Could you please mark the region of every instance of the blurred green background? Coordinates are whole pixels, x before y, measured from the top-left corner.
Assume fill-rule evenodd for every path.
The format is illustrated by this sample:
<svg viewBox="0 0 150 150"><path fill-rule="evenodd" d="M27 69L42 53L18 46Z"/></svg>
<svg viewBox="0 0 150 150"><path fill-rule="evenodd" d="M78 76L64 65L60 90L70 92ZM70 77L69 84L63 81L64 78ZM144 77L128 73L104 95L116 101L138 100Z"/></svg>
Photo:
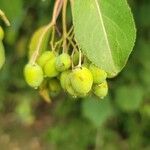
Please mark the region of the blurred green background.
<svg viewBox="0 0 150 150"><path fill-rule="evenodd" d="M150 0L129 0L129 3L132 9L137 27L137 39L134 50L130 57L128 63L119 76L113 79L109 80L109 96L102 101L92 98L80 99L75 101L64 95L62 95L54 99L52 104L45 103L39 95L37 91L29 87L25 82L23 78L23 68L27 61L28 44L31 36L36 29L41 26L48 23L51 17L54 0L0 0L0 7L7 15L11 23L11 27L6 27L1 20L0 24L4 27L5 33L4 43L6 51L6 62L0 73L0 150L102 150L150 150ZM58 19L58 25L59 27L60 18ZM68 23L72 22L69 18Z"/></svg>

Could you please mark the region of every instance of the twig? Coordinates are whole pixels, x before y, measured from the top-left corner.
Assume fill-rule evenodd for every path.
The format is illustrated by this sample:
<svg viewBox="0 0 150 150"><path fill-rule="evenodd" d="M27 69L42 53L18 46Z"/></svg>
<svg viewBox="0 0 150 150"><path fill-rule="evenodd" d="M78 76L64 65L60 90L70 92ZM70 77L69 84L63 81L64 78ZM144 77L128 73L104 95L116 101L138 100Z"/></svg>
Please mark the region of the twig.
<svg viewBox="0 0 150 150"><path fill-rule="evenodd" d="M63 52L66 52L67 51L66 47L67 43L66 37L67 35L67 31L66 18L66 14L67 4L68 0L64 0L63 3L62 17L63 31Z"/></svg>
<svg viewBox="0 0 150 150"><path fill-rule="evenodd" d="M52 29L52 37L50 43L52 50L52 51L56 50L54 48L55 34L55 26L53 26Z"/></svg>
<svg viewBox="0 0 150 150"><path fill-rule="evenodd" d="M4 12L0 9L0 16L3 20L7 26L10 26L10 23Z"/></svg>

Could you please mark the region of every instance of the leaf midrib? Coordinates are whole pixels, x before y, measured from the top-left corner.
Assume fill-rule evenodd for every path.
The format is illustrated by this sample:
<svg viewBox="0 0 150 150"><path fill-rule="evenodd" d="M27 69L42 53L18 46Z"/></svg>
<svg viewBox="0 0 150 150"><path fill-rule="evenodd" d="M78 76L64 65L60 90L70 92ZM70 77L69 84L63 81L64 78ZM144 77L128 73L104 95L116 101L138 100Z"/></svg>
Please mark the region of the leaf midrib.
<svg viewBox="0 0 150 150"><path fill-rule="evenodd" d="M100 21L102 25L102 30L103 28L104 35L106 42L110 55L111 58L113 63L114 69L115 67L115 66L112 56L112 54L109 42L107 34L104 23L102 16L101 10L99 5L98 0L94 0L95 2L98 13Z"/></svg>

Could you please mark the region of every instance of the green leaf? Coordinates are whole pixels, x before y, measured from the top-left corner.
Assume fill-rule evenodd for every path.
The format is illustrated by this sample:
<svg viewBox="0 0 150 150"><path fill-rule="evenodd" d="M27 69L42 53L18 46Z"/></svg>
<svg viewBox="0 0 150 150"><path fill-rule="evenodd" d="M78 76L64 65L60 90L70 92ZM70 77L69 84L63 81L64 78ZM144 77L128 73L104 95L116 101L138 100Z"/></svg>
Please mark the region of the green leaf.
<svg viewBox="0 0 150 150"><path fill-rule="evenodd" d="M6 28L5 33L6 33L5 36L5 40L8 44L13 45L17 37L19 32L18 31L24 18L25 13L25 9L23 9L23 0L10 0L12 1L4 0L0 0L0 8L5 14L10 22L11 26L8 28Z"/></svg>
<svg viewBox="0 0 150 150"><path fill-rule="evenodd" d="M113 113L113 110L111 105L109 99L105 98L107 99L102 100L102 101L95 97L88 97L83 100L82 107L83 115L89 119L96 127L100 127Z"/></svg>
<svg viewBox="0 0 150 150"><path fill-rule="evenodd" d="M136 85L138 86L123 86L117 89L116 92L116 103L121 110L129 112L130 111L137 111L135 110L139 109L140 106L142 102L143 98L143 90L140 86Z"/></svg>
<svg viewBox="0 0 150 150"><path fill-rule="evenodd" d="M47 26L42 26L44 27L41 27L35 31L33 35L32 36L29 46L29 59L32 55L33 53L37 48L37 44L38 46L41 37L44 32L46 31L46 35L45 33L42 39L42 41L40 47L40 52L42 52L46 50L47 50L48 44L49 39L51 31L51 28L47 30L47 28L46 30Z"/></svg>
<svg viewBox="0 0 150 150"><path fill-rule="evenodd" d="M4 64L5 60L5 54L4 47L2 41L0 41L0 70Z"/></svg>
<svg viewBox="0 0 150 150"><path fill-rule="evenodd" d="M0 0L0 9L2 9L3 10L10 21L11 25L13 29L17 30L19 26L20 26L23 19L24 13L23 4L23 0L12 0L10 1L6 0Z"/></svg>
<svg viewBox="0 0 150 150"><path fill-rule="evenodd" d="M136 31L134 21L129 7L126 0L75 0L73 4L73 21L75 32L75 37L80 47L87 57L96 65L108 72L109 76L112 77L118 74L122 69L125 65L131 52L133 48L136 36Z"/></svg>

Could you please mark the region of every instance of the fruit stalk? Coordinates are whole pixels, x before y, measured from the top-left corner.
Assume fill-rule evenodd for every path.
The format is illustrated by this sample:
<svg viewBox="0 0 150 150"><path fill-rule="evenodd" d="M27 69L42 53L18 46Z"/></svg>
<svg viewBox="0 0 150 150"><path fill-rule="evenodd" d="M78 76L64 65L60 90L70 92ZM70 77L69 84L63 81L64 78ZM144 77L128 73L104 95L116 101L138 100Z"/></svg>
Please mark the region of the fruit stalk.
<svg viewBox="0 0 150 150"><path fill-rule="evenodd" d="M2 10L0 8L0 16L3 20L7 26L10 26L10 23L8 19Z"/></svg>
<svg viewBox="0 0 150 150"><path fill-rule="evenodd" d="M45 35L51 28L53 26L56 24L56 21L58 17L62 7L63 0L56 0L54 7L53 14L51 22L47 25L42 35L41 34L41 39L40 37L39 42L36 49L31 58L30 61L31 64L34 64L39 54L40 48L40 47L42 43L43 38Z"/></svg>
<svg viewBox="0 0 150 150"><path fill-rule="evenodd" d="M62 17L63 33L63 52L66 52L67 47L66 46L67 42L66 39L67 35L67 31L66 18L66 14L67 4L68 0L63 0L63 4Z"/></svg>

